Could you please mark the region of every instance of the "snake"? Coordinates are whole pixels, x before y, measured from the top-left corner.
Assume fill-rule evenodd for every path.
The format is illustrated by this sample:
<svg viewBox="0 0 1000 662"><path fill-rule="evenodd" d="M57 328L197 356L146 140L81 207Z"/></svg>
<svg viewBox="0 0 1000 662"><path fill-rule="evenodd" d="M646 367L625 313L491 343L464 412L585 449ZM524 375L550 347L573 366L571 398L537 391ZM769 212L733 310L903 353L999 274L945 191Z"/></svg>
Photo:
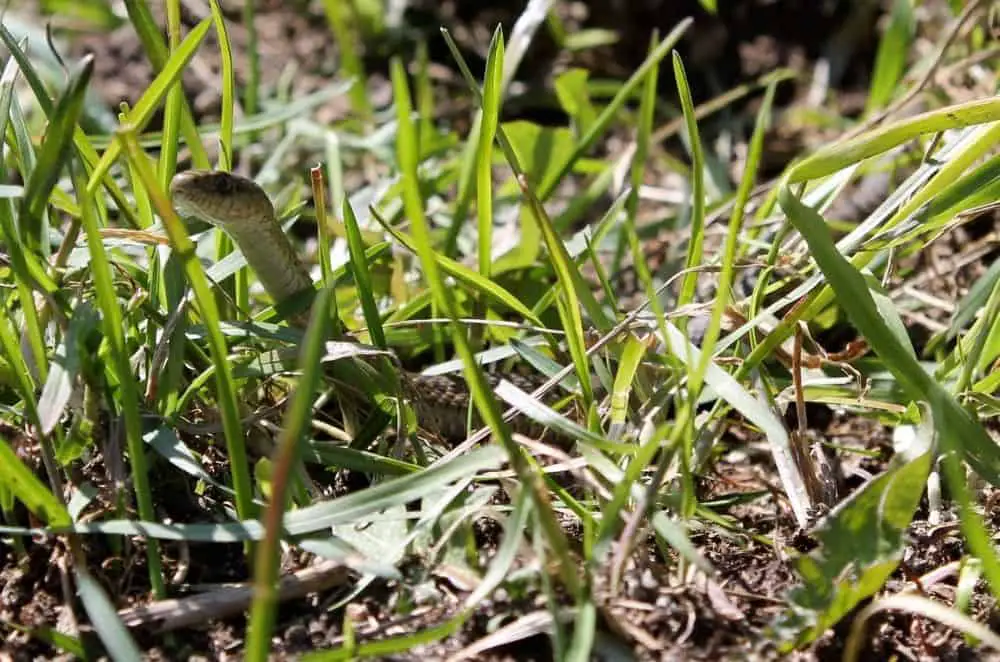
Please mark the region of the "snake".
<svg viewBox="0 0 1000 662"><path fill-rule="evenodd" d="M236 244L275 304L292 300L314 289L314 284L307 268L280 225L273 203L261 186L252 179L228 171L192 169L175 174L170 189L174 207L182 216L197 217L226 232ZM464 379L454 374L425 374L402 370L400 374L404 393L412 403L421 429L451 444L459 443L467 438L469 416L472 399ZM533 392L548 381L544 375L505 371L499 373L487 372L486 377L491 387L496 388L501 380L506 380L525 391ZM545 430L522 415L512 421L514 431L537 437ZM559 394L549 392L542 400L547 404L553 403ZM478 427L480 422L473 411L473 420Z"/></svg>
<svg viewBox="0 0 1000 662"><path fill-rule="evenodd" d="M307 268L280 225L273 203L261 186L252 179L228 171L191 169L177 173L171 181L170 192L174 208L181 216L198 218L222 230L232 238L267 293L276 304L291 300L315 288ZM411 401L419 426L447 443L456 444L467 438L468 416L472 402L467 385L460 376L452 374L431 375L403 370L401 375L404 394ZM527 375L508 371L501 374L485 373L493 389L504 378L525 391L533 391L547 380L541 375ZM536 436L540 428L527 419L520 417L514 421L514 431Z"/></svg>

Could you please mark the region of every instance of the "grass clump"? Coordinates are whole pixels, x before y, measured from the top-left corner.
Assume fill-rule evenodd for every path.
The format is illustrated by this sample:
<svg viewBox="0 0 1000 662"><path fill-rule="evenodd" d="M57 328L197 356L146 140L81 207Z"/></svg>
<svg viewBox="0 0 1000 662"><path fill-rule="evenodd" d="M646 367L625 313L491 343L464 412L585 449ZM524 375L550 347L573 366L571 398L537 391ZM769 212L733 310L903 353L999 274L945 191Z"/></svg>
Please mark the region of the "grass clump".
<svg viewBox="0 0 1000 662"><path fill-rule="evenodd" d="M55 591L74 628L0 615L18 645L132 660L154 646L173 656L206 652L206 633L231 623L246 658L309 652L309 659L465 654L543 644L546 657L577 660L629 649L641 656L676 646L698 656L769 656L827 646L855 656L893 647L864 628L879 610L900 610L967 635L950 639L954 649L998 646L982 623L1000 586L992 520L981 506L1000 482L996 433L1000 314L996 249L975 226L996 210L1000 112L996 62L975 53L996 46L974 22L983 2L949 18L932 56L914 57L920 24L901 1L883 32L861 118L777 103L787 70L698 105L680 45L693 26L688 19L650 40L647 57L609 93L583 68L552 74L564 127L504 117L517 65L543 25L568 42L560 11L545 15L531 2L510 32L494 29L482 72L473 71L448 30L442 33L462 88L464 131L444 121L423 43L414 62L391 57L383 80L360 56L351 29L386 29L376 8L324 3L352 76L288 104L262 93L260 52L247 59L252 90L237 90L230 21L218 6L184 33L178 3L167 2L164 32L143 3L127 3L127 20L157 73L106 134L86 128L95 59L81 57L55 86L8 20L0 35L9 53L0 83L5 159L0 234L8 258L2 268L0 502L6 579ZM249 172L270 193L282 221L315 267L316 290L307 302L270 302L225 234L176 214L166 191L175 172L190 167ZM402 368L460 375L470 391L467 440L443 444L408 401ZM180 81L206 51L218 57L218 122L199 118ZM817 144L768 180L763 159L779 122L794 123ZM991 83L955 100L927 73L964 62ZM960 231L974 241L947 249L962 273L947 287L936 285L926 256ZM842 216L835 202L887 170L893 173L873 208ZM916 595L907 579L938 580L943 567L955 571L961 590L951 604ZM950 557L917 544L927 528L953 526L962 552ZM743 158L732 182L720 177L719 135L740 141ZM745 132L718 119L736 98L758 100ZM314 119L314 107L340 96L353 116L333 126ZM59 550L61 583L38 576L38 560ZM551 382L532 395L514 375L527 366ZM531 439L519 422L528 419L555 434ZM676 624L689 612L704 624L682 631ZM372 88L390 92L391 104L372 103ZM160 629L199 633L188 640L158 633ZM663 104L664 80L679 103ZM307 643L289 634L304 622ZM846 350L824 351L834 337Z"/></svg>

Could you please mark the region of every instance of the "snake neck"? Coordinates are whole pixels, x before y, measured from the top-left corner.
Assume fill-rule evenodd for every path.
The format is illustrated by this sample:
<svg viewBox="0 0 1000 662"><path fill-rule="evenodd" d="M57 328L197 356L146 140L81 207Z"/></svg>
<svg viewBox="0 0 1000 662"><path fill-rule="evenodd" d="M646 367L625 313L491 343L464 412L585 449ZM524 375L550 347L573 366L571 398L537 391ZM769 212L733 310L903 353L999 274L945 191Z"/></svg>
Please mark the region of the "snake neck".
<svg viewBox="0 0 1000 662"><path fill-rule="evenodd" d="M309 273L277 221L272 217L227 227L226 229L240 249L249 265L256 273L264 288L275 303L281 303L313 287Z"/></svg>

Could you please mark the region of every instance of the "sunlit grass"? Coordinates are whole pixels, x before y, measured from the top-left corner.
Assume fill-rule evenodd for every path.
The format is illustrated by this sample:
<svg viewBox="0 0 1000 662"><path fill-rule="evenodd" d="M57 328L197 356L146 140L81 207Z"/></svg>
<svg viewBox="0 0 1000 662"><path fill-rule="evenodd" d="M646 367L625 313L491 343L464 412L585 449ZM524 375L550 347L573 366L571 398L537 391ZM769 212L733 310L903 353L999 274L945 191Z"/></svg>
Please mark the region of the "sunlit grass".
<svg viewBox="0 0 1000 662"><path fill-rule="evenodd" d="M885 284L899 270L900 254L918 255L946 229L1000 195L1000 100L975 99L876 124L872 119L918 84L911 52L916 25L906 3L897 3L875 61L868 104L856 135L805 154L772 183L758 177L780 72L767 78L738 183L729 190L705 179L723 164L704 137L702 118L759 89L751 85L698 106L678 47L691 22L651 41L645 62L610 91L577 71L554 74L569 125L555 128L501 120L513 59L536 33L495 31L483 71L471 71L447 30L443 36L467 88L470 134L438 124L425 43L413 63L394 57L387 66L393 106L372 108L358 40L383 19L369 3L323 3L324 15L340 41L345 81L287 105L268 98L252 63L248 91L236 89L235 61L220 8L182 35L178 2L167 2L166 40L144 3L126 2L127 16L158 75L108 135L89 135L82 126L92 62L76 63L56 89L8 29L0 34L11 54L0 79L0 123L9 148L0 205L0 237L9 260L0 269L0 386L4 430L20 430L42 459L35 472L11 437L0 448L0 530L20 561L31 555L30 535L65 536L84 610L111 656L130 660L139 647L118 611L132 603L184 594L171 577L180 546L243 544L236 569L255 587L241 634L247 659L267 660L279 631L277 584L289 552L314 554L351 570L347 601L379 582L403 614L413 598L407 564L415 559L469 578L468 588L434 627L372 641L345 622L341 643L309 659L348 659L409 651L460 632L499 587L543 603L548 637L558 659L587 659L607 644L595 635L606 600L620 595L635 552L664 561L666 581L688 586L692 570L720 577L697 537L707 531L735 531L782 548L800 577L770 638L785 650L806 646L885 586L896 571L929 474L938 456L958 511L965 543L994 596L1000 588L1000 568L964 466L995 486L1000 482L1000 452L983 422L1000 415L995 367L1000 359L1000 270L988 268L924 355L916 352ZM706 505L700 483L730 444L727 429L767 444L785 524L814 525L816 471L780 414L796 384L776 355L807 322L816 331L846 320L874 350L858 368L875 386L865 394L849 379L814 387L849 413L915 432L922 445L897 456L835 508L814 534L820 548L808 555L739 525L722 505ZM178 218L165 192L175 171L190 167L248 171L268 190L282 220L318 236L317 291L304 302L269 302L224 234ZM470 440L451 448L417 429L400 368L431 363L462 375L471 392ZM914 142L926 152L914 171L896 181L884 204L834 237L824 214L833 198L872 159ZM659 209L664 224L681 226L670 274L647 268L640 216L650 208L647 181L666 169L684 180L685 201ZM219 38L221 115L215 123L196 120L179 80L213 29ZM563 401L549 407L508 381L493 389L485 376L489 363L529 365L551 376ZM147 583L126 596L109 593L100 560L84 554L95 539L142 565ZM116 451L107 441L119 428L128 475L99 512L86 462ZM616 279L630 255L647 311L619 311ZM973 621L912 601L888 599L871 607L918 610L991 643ZM354 118L336 126L320 126L310 111L335 95L348 95ZM616 130L632 137L627 157L598 160L592 154ZM736 292L741 259L764 267L751 296ZM540 443L518 435L515 415L561 433ZM490 556L477 549L476 522L499 525ZM702 340L696 343L688 316L699 305L710 317ZM362 475L364 484L334 496L334 473ZM665 79L678 91L679 111L671 115L659 101ZM720 294L698 303L707 268ZM662 149L667 135L681 136L684 159ZM724 328L731 304L745 316L742 328ZM84 641L76 634L53 643L75 653ZM190 520L176 520L179 503L198 503ZM522 234L498 255L513 220ZM23 79L31 96L16 96L14 78ZM344 178L353 167L379 176ZM366 344L342 343L344 330ZM249 139L269 147L251 154ZM712 224L728 223L715 241ZM553 462L572 469L550 475Z"/></svg>

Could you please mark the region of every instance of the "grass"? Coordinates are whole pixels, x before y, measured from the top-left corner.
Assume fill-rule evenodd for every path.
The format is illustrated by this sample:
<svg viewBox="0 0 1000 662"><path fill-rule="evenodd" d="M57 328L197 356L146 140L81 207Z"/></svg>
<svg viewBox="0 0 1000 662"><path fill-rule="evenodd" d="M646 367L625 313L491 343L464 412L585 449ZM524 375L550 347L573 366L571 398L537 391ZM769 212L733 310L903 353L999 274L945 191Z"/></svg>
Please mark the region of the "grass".
<svg viewBox="0 0 1000 662"><path fill-rule="evenodd" d="M826 117L846 135L795 160L772 182L759 176L780 75L696 106L678 46L691 22L651 41L646 61L609 95L579 70L555 75L567 127L501 121L510 67L536 33L527 19L509 37L494 31L484 72L471 71L446 31L471 107L467 136L440 124L426 59L389 61L392 107L371 107L347 3L323 3L332 30L343 39L353 87L332 83L330 89L289 106L235 87L233 56L220 8L182 37L177 2L168 2L168 41L142 3L124 3L157 76L108 136L83 130L94 61L81 59L56 86L8 25L0 34L11 55L0 79L0 121L6 141L0 220L3 247L0 382L0 549L8 567L27 566L56 539L69 551L62 599L88 627L68 634L4 617L3 626L80 657L134 658L150 644L185 651L184 643L137 628L129 604L183 596L180 554L217 548L226 568L195 568L215 584L231 575L254 586L250 604L233 603L247 659L267 660L279 631L280 578L304 582L305 563L287 563L307 552L348 573L329 611L339 617L337 642L306 657L326 660L411 653L440 642L545 636L554 658L578 661L611 649L607 624L650 558L665 570L657 581L693 589L692 575L728 581L717 540L734 535L781 549L796 572L794 584L781 587L774 619L752 625L773 651L804 650L839 624L847 624L846 659L862 654L868 620L883 609L918 614L966 634L970 647L1000 647L970 607L975 596L996 598L1000 580L991 519L965 477L969 469L991 486L1000 485L1000 454L995 439L1000 351L1000 269L984 268L930 339L915 348L907 325L928 301L896 285L921 275L920 255L1000 193L1000 96L936 103L918 116L878 116L932 80L927 74L997 44L963 27L980 2L954 17L932 57L914 56L918 27L907 2L897 3L873 66L868 104L861 119ZM229 169L257 144L269 145L270 158L250 158L285 220L319 226L319 277L305 330L287 322L291 311L262 297L226 238L177 217L165 192L178 164ZM856 426L871 421L913 441L835 503L824 503L805 428L784 422L785 405L835 405ZM897 582L913 522L947 515L921 504L939 463L961 532L963 600L949 605L922 597ZM465 443L449 448L422 433L400 390L395 366L428 358L464 375L477 415ZM705 489L743 439L764 448L784 532L811 528L815 549L804 553L752 526L739 507L764 507L769 490L727 494ZM739 97L764 88L736 186L705 180L720 165L699 124ZM836 194L883 157L915 144L924 156L866 217L837 225L825 217ZM846 325L864 338L872 353L853 362L868 392L833 359L803 375L774 358L783 347L802 347L804 323L814 333ZM178 81L212 30L219 39L221 112L218 125L198 124ZM389 637L358 632L345 606L389 594L382 617L425 616L434 573L451 573L460 589L425 621ZM676 297L661 297L663 275L647 267L644 218L651 211L686 238L670 275ZM560 404L507 383L490 388L481 358L524 363L552 378ZM642 186L666 171L683 177L690 199L667 209L650 204ZM346 93L359 121L331 128L310 120L311 102ZM627 315L619 313L615 275L631 257L646 304ZM527 441L510 423L516 412L558 431L569 443ZM294 149L325 159L307 185L285 155ZM718 271L718 297L701 306L695 292L705 269ZM344 174L377 166L384 175L357 190L345 190ZM764 267L749 296L732 289L747 261ZM594 156L613 134L633 141L628 158ZM667 155L660 141L673 131L684 137L686 161ZM707 332L696 345L688 314L700 306L708 312ZM663 108L657 82L676 83L679 111ZM505 255L495 253L512 218L521 232ZM334 491L336 472L363 477L364 486ZM128 559L146 578L124 578L114 559ZM332 342L342 324L368 345ZM237 98L260 111L235 120ZM110 471L122 452L129 475ZM725 327L734 306L745 322ZM162 110L162 132L148 130ZM498 618L492 633L479 619Z"/></svg>

